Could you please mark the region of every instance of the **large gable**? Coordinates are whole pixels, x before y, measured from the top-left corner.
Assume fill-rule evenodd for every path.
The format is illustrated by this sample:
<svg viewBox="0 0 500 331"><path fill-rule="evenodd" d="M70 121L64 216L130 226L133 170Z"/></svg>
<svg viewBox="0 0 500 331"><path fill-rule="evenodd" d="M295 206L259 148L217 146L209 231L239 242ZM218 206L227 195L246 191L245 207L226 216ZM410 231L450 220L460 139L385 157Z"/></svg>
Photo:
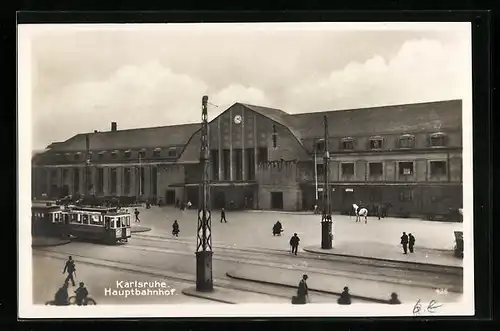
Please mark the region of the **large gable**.
<svg viewBox="0 0 500 331"><path fill-rule="evenodd" d="M147 148L162 147L180 145L185 145L194 132L199 129L200 124L186 124L182 125L178 125L158 127L123 130L91 133L87 134L79 134L62 143L52 147L51 151L82 151L86 149L85 135L89 135L89 142L91 150L100 150L133 148Z"/></svg>
<svg viewBox="0 0 500 331"><path fill-rule="evenodd" d="M323 129L324 116L327 115L330 136L351 136L360 135L428 131L432 131L462 129L462 104L461 100L446 101L401 105L366 108L347 110L341 110L290 115L287 119L291 124L294 130L304 139L317 137L322 135Z"/></svg>

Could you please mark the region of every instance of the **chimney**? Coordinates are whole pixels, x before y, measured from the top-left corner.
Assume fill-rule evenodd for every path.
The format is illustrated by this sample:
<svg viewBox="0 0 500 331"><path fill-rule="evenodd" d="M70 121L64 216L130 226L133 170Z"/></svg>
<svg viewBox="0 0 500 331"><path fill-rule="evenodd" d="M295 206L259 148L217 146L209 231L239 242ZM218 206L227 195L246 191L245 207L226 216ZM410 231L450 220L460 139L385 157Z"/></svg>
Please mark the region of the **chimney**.
<svg viewBox="0 0 500 331"><path fill-rule="evenodd" d="M111 122L111 130L112 132L117 131L117 122Z"/></svg>

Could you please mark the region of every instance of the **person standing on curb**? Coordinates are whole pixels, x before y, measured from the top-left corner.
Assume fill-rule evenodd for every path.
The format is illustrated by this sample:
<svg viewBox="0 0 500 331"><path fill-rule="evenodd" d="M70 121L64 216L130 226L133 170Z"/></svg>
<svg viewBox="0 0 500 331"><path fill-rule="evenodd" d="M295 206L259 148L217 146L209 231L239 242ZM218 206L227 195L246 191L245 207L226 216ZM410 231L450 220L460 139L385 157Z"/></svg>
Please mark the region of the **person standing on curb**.
<svg viewBox="0 0 500 331"><path fill-rule="evenodd" d="M409 239L407 234L404 231L403 234L401 237L401 243L403 247L403 254L407 254L408 246L407 248Z"/></svg>
<svg viewBox="0 0 500 331"><path fill-rule="evenodd" d="M297 295L294 301L292 298L292 303L299 304L305 304L309 301L308 292L308 287L307 283L308 275L304 274L301 281L299 283L297 291Z"/></svg>
<svg viewBox="0 0 500 331"><path fill-rule="evenodd" d="M409 249L410 253L413 253L414 251L415 237L410 233L408 234L409 242Z"/></svg>

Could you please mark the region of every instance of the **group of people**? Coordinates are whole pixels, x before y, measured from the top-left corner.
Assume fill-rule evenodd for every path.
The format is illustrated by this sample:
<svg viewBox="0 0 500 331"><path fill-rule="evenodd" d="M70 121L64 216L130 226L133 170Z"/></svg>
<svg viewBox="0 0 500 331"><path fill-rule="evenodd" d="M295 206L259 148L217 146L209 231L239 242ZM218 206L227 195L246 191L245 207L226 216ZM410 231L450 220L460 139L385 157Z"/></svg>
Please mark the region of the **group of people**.
<svg viewBox="0 0 500 331"><path fill-rule="evenodd" d="M305 304L310 302L309 295L309 291L307 283L308 275L304 274L301 280L298 285L297 291L297 295L292 297L292 304ZM351 305L351 295L349 292L349 287L345 286L337 301L338 305ZM386 302L389 304L401 304L397 294L393 292L390 299Z"/></svg>
<svg viewBox="0 0 500 331"><path fill-rule="evenodd" d="M408 254L408 248L410 252L410 253L414 253L415 237L410 233L407 235L404 231L401 237L401 244L403 248L403 254Z"/></svg>
<svg viewBox="0 0 500 331"><path fill-rule="evenodd" d="M283 227L280 221L278 221L273 225L272 232L273 232L273 236L277 236L275 235L281 236L281 234L283 231Z"/></svg>
<svg viewBox="0 0 500 331"><path fill-rule="evenodd" d="M76 270L75 262L70 255L66 262L63 270L63 274L67 273L67 276L61 288L59 288L55 295L54 300L56 305L61 306L69 305L69 297L68 293L69 283L71 280L72 286L75 286L75 282L74 278ZM80 306L85 305L89 294L83 282L80 282L78 288L74 291L76 299L76 304Z"/></svg>

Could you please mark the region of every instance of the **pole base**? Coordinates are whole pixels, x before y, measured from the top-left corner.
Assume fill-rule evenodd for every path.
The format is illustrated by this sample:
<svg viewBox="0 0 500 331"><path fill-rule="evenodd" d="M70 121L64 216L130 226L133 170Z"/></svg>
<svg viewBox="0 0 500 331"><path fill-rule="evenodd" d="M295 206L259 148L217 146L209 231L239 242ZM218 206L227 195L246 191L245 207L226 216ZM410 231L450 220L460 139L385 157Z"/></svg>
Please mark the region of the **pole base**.
<svg viewBox="0 0 500 331"><path fill-rule="evenodd" d="M212 259L213 251L201 251L196 253L196 291L203 292L212 292L213 290L212 264Z"/></svg>
<svg viewBox="0 0 500 331"><path fill-rule="evenodd" d="M322 237L321 244L321 248L324 249L332 249L333 236L332 231L332 221L322 221L321 224L322 234L321 239Z"/></svg>

